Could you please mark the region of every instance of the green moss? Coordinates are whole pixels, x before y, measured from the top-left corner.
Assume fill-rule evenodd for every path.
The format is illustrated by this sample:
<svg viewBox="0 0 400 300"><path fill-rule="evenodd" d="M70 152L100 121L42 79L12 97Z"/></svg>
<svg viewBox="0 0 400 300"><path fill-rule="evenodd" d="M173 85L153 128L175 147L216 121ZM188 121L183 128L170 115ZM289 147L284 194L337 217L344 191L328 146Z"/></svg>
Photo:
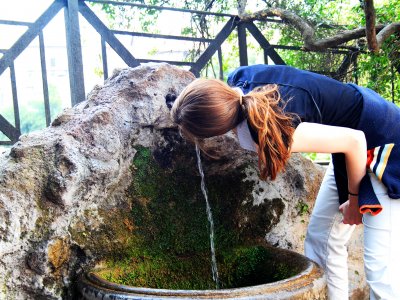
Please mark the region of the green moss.
<svg viewBox="0 0 400 300"><path fill-rule="evenodd" d="M202 252L209 248L206 213L199 189L199 179L192 170L179 165L172 169L163 169L156 162L148 149L140 148L133 162L133 180L130 192L132 199L132 221L134 225L136 239L142 242L142 247L149 251L157 253L171 253L179 255L196 252Z"/></svg>
<svg viewBox="0 0 400 300"><path fill-rule="evenodd" d="M119 261L113 264L110 264L108 269L103 270L98 274L108 280L117 283L135 286L172 289L211 289L216 287L212 279L210 266L208 263L208 258L203 255L196 255L189 257L181 257L169 255L143 255L143 253L138 253L132 257L126 257L124 261Z"/></svg>
<svg viewBox="0 0 400 300"><path fill-rule="evenodd" d="M211 272L209 229L204 198L201 192L195 154L193 149L180 145L172 144L153 153L148 149L139 146L131 167L133 180L128 195L131 210L129 215L123 217L125 226L129 222L131 231L124 247L114 251L107 261L107 268L98 273L106 279L121 284L146 287L174 289L211 289L215 288ZM206 184L213 213L215 229L215 241L218 267L222 287L236 287L268 282L283 278L281 275L291 268L283 266L278 269L269 252L264 246L245 247L242 245L255 245L263 233L252 234L254 226L245 226L241 228L240 223L244 216L237 212L254 209L251 204L244 206L242 201L251 196L253 184L247 181L243 182L244 176L243 167L223 175L206 176ZM257 210L273 211L269 206L261 206ZM256 217L249 216L250 221L267 222ZM114 222L113 231L122 236L127 232L118 233L118 228L114 228L118 222ZM109 212L105 218L112 219ZM256 226L266 226L255 222ZM205 169L208 162L204 161Z"/></svg>
<svg viewBox="0 0 400 300"><path fill-rule="evenodd" d="M195 154L193 149L187 149L175 148L169 159L173 164L165 161L163 155L153 154L146 148L137 148L138 151L133 162L132 169L133 180L130 191L130 196L132 200L132 219L135 229L134 234L145 244L143 248L165 253L165 251L180 255L209 251L209 232L205 201L200 189L200 179L197 168ZM213 214L216 234L215 241L219 249L228 248L242 243L247 237L238 229L241 216L236 213L242 205L242 201L250 197L253 183L243 182L245 175L241 167L229 174L209 176L205 178Z"/></svg>
<svg viewBox="0 0 400 300"><path fill-rule="evenodd" d="M215 289L215 284L212 279L209 261L207 254L195 254L189 257L183 257L167 255L152 255L140 253L136 253L135 255L126 257L123 261L114 262L109 264L108 268L96 272L102 277L115 283L141 287L145 287L171 289ZM219 274L220 284L222 288L229 288L244 287L272 282L284 279L292 276L300 272L301 266L292 267L288 262L276 259L276 253L270 248L262 246L243 246L236 248L225 250L218 256L219 264Z"/></svg>

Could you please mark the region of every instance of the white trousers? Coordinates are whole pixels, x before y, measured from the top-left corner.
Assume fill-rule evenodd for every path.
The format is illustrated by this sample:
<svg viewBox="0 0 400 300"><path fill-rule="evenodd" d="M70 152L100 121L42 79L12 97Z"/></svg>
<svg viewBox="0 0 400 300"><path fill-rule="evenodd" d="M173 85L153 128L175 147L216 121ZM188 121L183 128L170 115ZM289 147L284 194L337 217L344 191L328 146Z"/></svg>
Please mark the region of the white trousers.
<svg viewBox="0 0 400 300"><path fill-rule="evenodd" d="M305 255L319 264L324 268L327 280L328 290L328 299L335 300L349 299L348 285L347 252L347 244L356 226L342 223L342 216L339 210L339 203L337 189L334 177L332 163L328 168L322 183L311 217L305 242ZM375 192L384 209L377 217L366 213L363 217L364 231L364 263L366 278L370 288L370 299L381 299L400 300L400 199L390 199L387 195L386 188L373 174L369 174Z"/></svg>

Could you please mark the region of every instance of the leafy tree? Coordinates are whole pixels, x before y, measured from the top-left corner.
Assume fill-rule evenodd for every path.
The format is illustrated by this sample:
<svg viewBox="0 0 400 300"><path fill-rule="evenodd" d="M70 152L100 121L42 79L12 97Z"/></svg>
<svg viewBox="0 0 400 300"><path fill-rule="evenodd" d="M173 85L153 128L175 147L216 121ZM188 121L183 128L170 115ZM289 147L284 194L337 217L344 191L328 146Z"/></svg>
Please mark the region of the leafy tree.
<svg viewBox="0 0 400 300"><path fill-rule="evenodd" d="M366 16L371 14L367 7L374 7L372 0L359 1L358 3L348 0L260 0L256 1L236 0L191 0L180 1L172 0L141 0L140 4L187 8L194 10L198 10L238 14L243 21L256 21L266 38L275 44L301 47L301 51L285 50L277 50L286 63L299 68L320 72L329 76L340 68L346 55L333 52L351 49L357 57L357 67L349 63L343 70L339 79L346 81L356 81L360 84L372 88L390 100L398 100L400 93L399 79L400 65L400 37L399 32L400 0L391 1L383 0L375 8L375 21L366 22ZM190 23L181 30L182 35L209 38L214 38L216 29L226 22L226 18L193 14ZM234 31L223 46L222 68L225 74L239 65L238 56L237 35ZM153 9L140 9L140 16L141 30L145 32L159 32L154 21L160 12ZM132 27L131 16L126 15L126 11L104 3L102 8L108 11L109 19L114 21L119 20L119 26ZM370 27L375 26L374 34L380 34L391 25L393 29L391 34L380 39L379 48L368 49L364 26ZM203 71L202 76L218 77L219 62L216 54ZM193 43L193 47L188 52L186 61L195 61L208 45L207 43ZM249 64L260 60L256 56L263 56L260 47L248 38L249 56ZM268 18L274 18L281 23L264 22ZM151 53L156 53L154 48Z"/></svg>
<svg viewBox="0 0 400 300"><path fill-rule="evenodd" d="M296 1L266 1L266 8L259 11L246 13L243 9L241 14L242 20L265 20L265 18L273 16L281 18L287 24L281 31L280 44L301 46L306 50L312 50L320 52L286 53L280 54L288 64L301 68L318 71L318 66L323 73L338 70L342 60L336 55L330 55L326 52L326 48L352 48L358 56L358 67L354 69L344 69L348 75L339 79L354 81L357 77L359 84L372 88L388 99L399 102L400 88L398 83L400 68L400 11L400 1L382 1L381 5L376 8L376 15L372 0L361 1L357 4L353 4L348 1L316 0ZM376 45L371 45L370 38L367 33L368 42L365 39L365 32L371 31ZM239 1L245 7L246 1ZM368 19L372 13L375 19ZM335 24L348 24L339 26ZM360 25L365 27L355 28Z"/></svg>

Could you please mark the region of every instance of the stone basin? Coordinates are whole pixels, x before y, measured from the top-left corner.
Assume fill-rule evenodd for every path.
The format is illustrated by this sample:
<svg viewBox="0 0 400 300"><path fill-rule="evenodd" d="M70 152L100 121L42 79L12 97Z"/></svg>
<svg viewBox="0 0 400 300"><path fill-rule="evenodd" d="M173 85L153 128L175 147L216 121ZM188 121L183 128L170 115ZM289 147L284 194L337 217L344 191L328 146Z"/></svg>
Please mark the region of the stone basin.
<svg viewBox="0 0 400 300"><path fill-rule="evenodd" d="M115 283L106 279L108 272L114 271L109 268L95 269L85 274L78 283L78 288L81 299L103 299L185 299L308 299L326 299L326 285L323 272L318 265L304 256L294 252L264 245L244 248L236 252L236 256L230 255L231 262L224 261L231 267L229 271L219 275L223 287L219 289L198 289L194 290L141 287Z"/></svg>

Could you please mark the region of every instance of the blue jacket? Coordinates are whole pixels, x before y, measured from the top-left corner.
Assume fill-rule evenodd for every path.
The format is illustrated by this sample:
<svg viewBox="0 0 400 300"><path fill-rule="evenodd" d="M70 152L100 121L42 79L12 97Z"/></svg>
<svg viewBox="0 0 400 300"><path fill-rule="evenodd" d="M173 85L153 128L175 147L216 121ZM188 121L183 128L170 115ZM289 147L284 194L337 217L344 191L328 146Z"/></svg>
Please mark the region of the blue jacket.
<svg viewBox="0 0 400 300"><path fill-rule="evenodd" d="M281 95L284 100L288 100L285 111L295 113L300 117L301 121L353 128L363 131L367 139L368 157L367 167L387 186L389 198L400 198L400 150L398 146L400 142L400 108L384 99L374 91L352 84L345 84L325 76L287 66L267 65L255 65L238 68L228 76L228 85L240 87L245 95L256 87L268 84L278 84ZM368 174L360 181L359 200L360 211L364 213L378 214L382 209L378 199L373 190ZM346 202L348 198L347 176L344 155L339 153L332 155L340 203Z"/></svg>

